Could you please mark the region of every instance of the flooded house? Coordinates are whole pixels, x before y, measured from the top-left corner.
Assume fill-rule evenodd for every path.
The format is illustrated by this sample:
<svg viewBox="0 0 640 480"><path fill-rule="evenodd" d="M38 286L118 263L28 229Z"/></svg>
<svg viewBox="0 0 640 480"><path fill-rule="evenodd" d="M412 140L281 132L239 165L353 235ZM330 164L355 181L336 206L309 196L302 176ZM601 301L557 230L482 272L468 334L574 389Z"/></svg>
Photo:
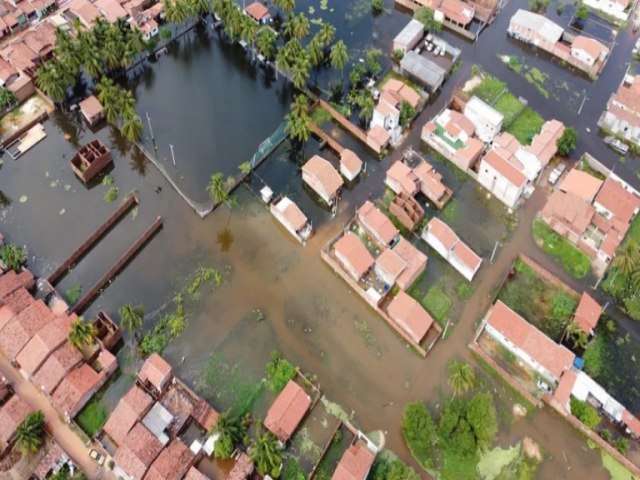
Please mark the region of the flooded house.
<svg viewBox="0 0 640 480"><path fill-rule="evenodd" d="M179 439L175 437L160 453L150 466L145 478L151 480L163 480L180 479L184 477L195 461L196 458L193 452Z"/></svg>
<svg viewBox="0 0 640 480"><path fill-rule="evenodd" d="M233 458L235 462L231 470L227 475L225 480L246 480L252 477L255 471L255 466L247 454L239 450L234 453Z"/></svg>
<svg viewBox="0 0 640 480"><path fill-rule="evenodd" d="M424 36L425 28L423 23L415 19L411 19L407 25L400 31L393 41L393 52L402 52L403 54L417 46Z"/></svg>
<svg viewBox="0 0 640 480"><path fill-rule="evenodd" d="M386 311L390 318L400 326L413 340L417 345L421 344L430 329L435 323L433 319L425 309L414 299L402 290L388 303Z"/></svg>
<svg viewBox="0 0 640 480"><path fill-rule="evenodd" d="M82 100L79 104L79 108L87 124L91 127L96 125L104 118L102 105L96 96L92 95Z"/></svg>
<svg viewBox="0 0 640 480"><path fill-rule="evenodd" d="M340 173L349 181L354 181L358 176L361 172L363 167L363 161L359 158L357 154L351 150L344 148L340 153Z"/></svg>
<svg viewBox="0 0 640 480"><path fill-rule="evenodd" d="M103 434L101 436L107 435L109 440L117 447L124 441L125 437L150 409L153 403L152 397L139 387L134 384L128 392L121 398L116 407L109 417L102 430ZM106 440L101 439L102 443Z"/></svg>
<svg viewBox="0 0 640 480"><path fill-rule="evenodd" d="M76 175L83 183L87 184L97 175L112 163L111 150L98 139L96 139L82 146L72 158L70 162L72 169Z"/></svg>
<svg viewBox="0 0 640 480"><path fill-rule="evenodd" d="M113 458L115 465L113 471L116 476L128 480L136 480L143 479L152 464L164 447L159 440L148 430L141 423L137 423L125 437L121 445L117 450Z"/></svg>
<svg viewBox="0 0 640 480"><path fill-rule="evenodd" d="M457 133L453 127L457 126L470 137L475 133L477 137L485 143L491 142L496 135L501 131L504 119L504 116L492 107L474 95L465 105L463 114L450 110L443 111L437 123L447 130L447 133ZM472 122L470 126L468 122Z"/></svg>
<svg viewBox="0 0 640 480"><path fill-rule="evenodd" d="M329 161L317 155L315 155L302 166L302 179L311 189L315 191L326 204L333 205L337 198L345 182Z"/></svg>
<svg viewBox="0 0 640 480"><path fill-rule="evenodd" d="M408 290L423 273L426 269L428 259L427 255L422 252L410 242L403 237L400 237L396 244L392 247L392 251L398 255L405 263L405 266L395 281L395 284L403 290Z"/></svg>
<svg viewBox="0 0 640 480"><path fill-rule="evenodd" d="M264 421L265 427L275 435L281 442L286 443L291 437L309 410L311 405L311 398L302 387L297 384L294 380L290 380L271 406L268 411Z"/></svg>
<svg viewBox="0 0 640 480"><path fill-rule="evenodd" d="M300 243L305 244L307 240L311 237L313 231L311 223L297 205L289 197L283 196L276 199L269 207L272 214Z"/></svg>
<svg viewBox="0 0 640 480"><path fill-rule="evenodd" d="M575 311L573 320L582 331L589 336L594 335L595 329L602 314L603 310L599 303L594 300L587 292L583 292L577 307Z"/></svg>
<svg viewBox="0 0 640 480"><path fill-rule="evenodd" d="M371 269L375 262L373 257L367 248L362 242L358 236L351 232L346 232L334 245L334 253L341 266L345 269L354 280L358 281Z"/></svg>
<svg viewBox="0 0 640 480"><path fill-rule="evenodd" d="M399 236L399 231L387 216L370 201L366 201L357 211L356 218L367 234L381 246L384 247L391 245Z"/></svg>
<svg viewBox="0 0 640 480"><path fill-rule="evenodd" d="M598 124L601 127L624 140L636 145L640 145L640 75L634 75L627 73L616 91L612 93L609 99L605 110L599 119Z"/></svg>
<svg viewBox="0 0 640 480"><path fill-rule="evenodd" d="M158 398L163 393L173 377L173 373L171 365L159 355L157 353L153 353L144 363L138 375L138 377L145 389Z"/></svg>
<svg viewBox="0 0 640 480"><path fill-rule="evenodd" d="M465 278L471 282L481 265L482 259L465 244L448 225L434 216L422 232L422 238L458 271Z"/></svg>
<svg viewBox="0 0 640 480"><path fill-rule="evenodd" d="M370 450L366 443L356 437L354 443L345 451L340 460L332 477L332 480L366 480L375 460L375 453Z"/></svg>
<svg viewBox="0 0 640 480"><path fill-rule="evenodd" d="M410 231L413 231L420 223L423 219L425 214L424 210L414 197L412 197L402 192L399 194L395 195L389 207L390 213L395 216L398 221L406 228Z"/></svg>
<svg viewBox="0 0 640 480"><path fill-rule="evenodd" d="M65 450L54 440L50 440L51 443L45 454L39 462L28 480L44 480L52 478L63 469L71 469L75 467Z"/></svg>
<svg viewBox="0 0 640 480"><path fill-rule="evenodd" d="M270 23L271 19L271 15L269 10L266 5L258 1L256 1L248 5L244 10L245 14L256 22L261 25L266 25Z"/></svg>

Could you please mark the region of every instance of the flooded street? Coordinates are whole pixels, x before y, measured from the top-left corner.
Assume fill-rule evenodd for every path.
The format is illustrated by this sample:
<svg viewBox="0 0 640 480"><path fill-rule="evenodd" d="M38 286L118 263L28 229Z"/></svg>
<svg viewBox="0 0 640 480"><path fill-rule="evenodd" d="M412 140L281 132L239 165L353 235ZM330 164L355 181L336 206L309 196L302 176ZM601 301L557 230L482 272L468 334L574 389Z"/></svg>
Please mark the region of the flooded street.
<svg viewBox="0 0 640 480"><path fill-rule="evenodd" d="M159 214L165 226L84 314L89 319L102 308L115 316L123 303L144 304L148 329L197 266L213 267L224 273L225 282L216 289L204 286L198 299L187 300L188 328L164 353L182 378L199 389L205 366L214 352L241 364L249 375L259 380L271 351L278 349L302 370L316 374L326 396L346 409L364 430L382 429L387 432L387 445L411 462L399 429L405 403L420 399L434 406L446 398L447 364L453 358L472 359L466 347L517 253L522 251L576 289L595 284L595 278L573 281L534 244L530 231L532 217L542 208L547 193L542 185L519 211L511 227L505 210L471 180L461 181L448 167L431 159L454 191L455 215L447 220L485 260L474 282L475 294L465 302L452 296L451 328L425 359L419 357L320 259L320 249L341 229L365 199L382 197L384 173L409 144L418 150L421 127L442 108L454 89L467 79L474 63L507 82L515 96L522 96L546 119L557 118L577 128L581 138L573 161L586 150L634 185L640 186L635 170L636 157L623 162L598 138L596 123L610 93L622 80L635 38L629 30L619 33L610 61L599 80L593 83L505 35L510 16L528 3L512 0L475 44L443 31L443 37L463 50L461 67L445 84L442 92L419 116L403 145L382 161L370 157L362 146L339 130L331 133L367 160L367 175L343 195L336 219L302 187L298 165L289 158L285 141L256 172L278 193L285 192L295 200L312 221L317 233L304 248L294 241L246 186L238 189L234 207L222 206L203 221L173 190L163 176L139 152L126 145L109 126L94 134L84 127L78 116L55 116L44 124L48 137L15 162L5 156L0 175L0 189L12 202L0 212L0 230L10 242L27 245L30 268L41 277L50 273L132 192L140 198L140 206L127 215L57 286L61 294L79 284L86 292ZM282 121L293 94L282 78L271 82L261 68L253 66L240 48L222 44L209 25L202 33L193 32L157 61L137 70L131 82L145 126L145 145L151 145L146 113L150 116L159 159L189 196L199 203L207 200L205 188L211 173L235 174ZM528 435L541 444L546 456L537 478L607 479L598 451L588 449L584 437L546 408L501 429L501 446L508 446ZM388 54L391 40L410 17L397 11L372 19L369 1L329 1L329 10L320 10L318 1L298 1L300 9L333 22L355 60L369 47L378 47ZM111 205L103 199L107 186L99 184L87 189L75 177L67 164L79 146L97 137L113 148L115 168L109 174L120 195ZM549 99L500 60L499 55L517 55L552 78ZM460 279L420 240L417 245L429 255L429 267L423 281L425 289L445 276ZM133 372L131 348L120 353L124 373L104 400L113 407ZM203 391L219 410L227 407L225 399L216 392ZM565 26L570 17L568 11L559 19L551 6L548 16ZM324 87L335 72L321 71L317 80ZM319 151L317 142L309 141L304 150L307 157ZM170 143L175 148L176 168L171 162ZM256 308L264 312L264 320L255 315ZM496 247L493 265L488 261ZM262 402L255 409L267 411Z"/></svg>

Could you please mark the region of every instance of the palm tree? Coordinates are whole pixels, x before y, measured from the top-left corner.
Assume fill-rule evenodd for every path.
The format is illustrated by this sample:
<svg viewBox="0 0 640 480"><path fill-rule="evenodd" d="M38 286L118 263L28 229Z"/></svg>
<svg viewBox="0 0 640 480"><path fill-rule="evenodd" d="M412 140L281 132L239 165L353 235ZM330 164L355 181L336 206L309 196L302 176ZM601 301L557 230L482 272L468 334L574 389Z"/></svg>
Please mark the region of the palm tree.
<svg viewBox="0 0 640 480"><path fill-rule="evenodd" d="M255 59L255 50L254 46L256 39L258 31L258 27L248 16L243 16L240 28L241 28L241 36L247 43L251 45L252 54L252 58Z"/></svg>
<svg viewBox="0 0 640 480"><path fill-rule="evenodd" d="M291 137L293 141L300 143L304 148L304 145L311 135L311 129L309 123L309 117L305 114L302 116L298 116L291 113L285 115L285 130Z"/></svg>
<svg viewBox="0 0 640 480"><path fill-rule="evenodd" d="M287 37L294 38L300 40L305 37L309 34L310 26L309 20L302 12L297 15L289 15L289 16L283 27L283 32Z"/></svg>
<svg viewBox="0 0 640 480"><path fill-rule="evenodd" d="M363 91L362 95L358 98L358 105L360 109L359 116L360 120L366 125L368 125L372 118L375 107L375 102L371 95L367 91Z"/></svg>
<svg viewBox="0 0 640 480"><path fill-rule="evenodd" d="M300 89L304 88L309 77L309 60L305 53L305 55L299 57L291 67L290 72L292 84L297 88Z"/></svg>
<svg viewBox="0 0 640 480"><path fill-rule="evenodd" d="M282 464L282 451L275 436L271 432L263 430L260 426L257 430L257 438L252 440L248 450L249 456L256 466L257 471L263 475L269 475L275 478L279 476Z"/></svg>
<svg viewBox="0 0 640 480"><path fill-rule="evenodd" d="M45 426L45 419L42 411L35 411L28 414L24 421L19 425L16 431L16 445L23 454L36 454L44 442Z"/></svg>
<svg viewBox="0 0 640 480"><path fill-rule="evenodd" d="M294 100L290 106L291 113L297 117L301 117L307 113L308 105L308 100L306 95L302 94L297 94Z"/></svg>
<svg viewBox="0 0 640 480"><path fill-rule="evenodd" d="M310 64L314 69L314 79L317 75L319 68L323 63L325 59L325 55L323 45L318 36L314 36L307 46L306 51L307 56Z"/></svg>
<svg viewBox="0 0 640 480"><path fill-rule="evenodd" d="M65 74L65 67L60 61L52 60L47 62L38 69L36 76L36 82L39 88L56 103L62 102L66 97L67 90L71 85L67 71Z"/></svg>
<svg viewBox="0 0 640 480"><path fill-rule="evenodd" d="M467 392L473 388L475 384L475 373L471 365L465 362L459 361L453 361L448 365L448 370L450 375L448 384L454 390L454 396L462 394Z"/></svg>
<svg viewBox="0 0 640 480"><path fill-rule="evenodd" d="M85 323L83 318L81 316L71 324L68 336L69 343L79 349L85 345L89 345L92 343L97 332L95 325L91 322Z"/></svg>
<svg viewBox="0 0 640 480"><path fill-rule="evenodd" d="M589 340L588 336L576 322L572 321L567 327L566 334L566 338L572 342L573 346L579 348L583 350L587 347Z"/></svg>
<svg viewBox="0 0 640 480"><path fill-rule="evenodd" d="M268 61L273 59L276 53L276 47L277 35L269 28L262 28L258 33L256 37L256 46L260 54Z"/></svg>
<svg viewBox="0 0 640 480"><path fill-rule="evenodd" d="M210 433L217 433L219 436L216 446L219 440L222 448L216 449L215 456L222 459L229 458L233 451L236 443L240 442L246 433L246 426L240 418L231 416L229 409L219 415L215 426L212 428Z"/></svg>
<svg viewBox="0 0 640 480"><path fill-rule="evenodd" d="M347 48L345 44L341 39L331 47L330 54L330 59L331 65L334 69L341 70L341 75L343 79L344 69L349 60L348 52Z"/></svg>
<svg viewBox="0 0 640 480"><path fill-rule="evenodd" d="M295 0L273 0L273 4L284 13L288 14L292 13L295 9Z"/></svg>
<svg viewBox="0 0 640 480"><path fill-rule="evenodd" d="M131 110L124 112L123 121L121 126L120 131L125 138L131 142L137 141L140 137L142 132L143 127L142 122L140 118L134 110Z"/></svg>
<svg viewBox="0 0 640 480"><path fill-rule="evenodd" d="M213 174L207 187L207 192L214 203L218 204L227 202L229 193L222 173L218 172Z"/></svg>
<svg viewBox="0 0 640 480"><path fill-rule="evenodd" d="M96 86L98 93L98 98L103 106L103 112L107 121L114 126L121 113L118 88L116 87L111 79L104 76Z"/></svg>
<svg viewBox="0 0 640 480"><path fill-rule="evenodd" d="M322 43L325 48L329 47L333 41L335 37L336 30L334 26L330 24L325 22L321 27L317 34Z"/></svg>
<svg viewBox="0 0 640 480"><path fill-rule="evenodd" d="M625 276L630 275L633 271L638 263L639 258L638 257L639 252L638 243L631 241L619 252L618 252L613 262L614 267L616 267L619 272Z"/></svg>
<svg viewBox="0 0 640 480"><path fill-rule="evenodd" d="M142 305L133 306L130 304L126 304L119 309L120 321L120 326L130 332L138 341L140 331L142 327L144 316L144 310Z"/></svg>

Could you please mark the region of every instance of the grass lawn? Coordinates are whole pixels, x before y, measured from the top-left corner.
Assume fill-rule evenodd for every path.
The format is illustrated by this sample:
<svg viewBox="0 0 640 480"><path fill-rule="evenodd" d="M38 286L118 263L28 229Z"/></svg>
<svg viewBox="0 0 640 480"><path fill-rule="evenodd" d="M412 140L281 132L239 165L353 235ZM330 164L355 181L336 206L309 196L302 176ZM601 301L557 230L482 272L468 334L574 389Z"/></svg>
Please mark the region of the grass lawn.
<svg viewBox="0 0 640 480"><path fill-rule="evenodd" d="M589 257L567 240L553 232L544 222L539 219L533 220L532 233L535 241L542 249L546 253L562 266L563 269L573 277L578 279L583 278L590 272L591 264Z"/></svg>
<svg viewBox="0 0 640 480"><path fill-rule="evenodd" d="M422 300L422 304L426 309L441 326L445 324L450 310L452 306L452 301L444 292L442 285L436 284L431 286Z"/></svg>
<svg viewBox="0 0 640 480"><path fill-rule="evenodd" d="M93 438L103 426L107 419L108 413L106 408L101 401L101 394L98 399L96 395L81 411L78 415L75 420L80 427L89 437Z"/></svg>
<svg viewBox="0 0 640 480"><path fill-rule="evenodd" d="M526 107L505 130L515 136L521 144L526 145L532 144L531 143L533 136L540 132L544 121L540 115L529 107ZM505 116L505 123L506 121L506 114Z"/></svg>
<svg viewBox="0 0 640 480"><path fill-rule="evenodd" d="M515 274L510 277L498 294L498 298L513 310L542 331L555 341L559 340L566 326L571 320L578 299L570 296L564 291L548 283L538 276L535 271L519 259L515 262Z"/></svg>
<svg viewBox="0 0 640 480"><path fill-rule="evenodd" d="M456 286L456 293L458 297L462 300L466 300L470 298L473 294L475 292L475 288L471 284L470 282L464 281L460 281Z"/></svg>
<svg viewBox="0 0 640 480"><path fill-rule="evenodd" d="M509 89L506 83L490 75L484 74L481 83L471 90L470 95L478 97L487 103L491 103L504 91Z"/></svg>
<svg viewBox="0 0 640 480"><path fill-rule="evenodd" d="M523 104L511 93L507 92L498 98L492 106L505 117L504 118L503 125L510 125L523 110L524 108Z"/></svg>

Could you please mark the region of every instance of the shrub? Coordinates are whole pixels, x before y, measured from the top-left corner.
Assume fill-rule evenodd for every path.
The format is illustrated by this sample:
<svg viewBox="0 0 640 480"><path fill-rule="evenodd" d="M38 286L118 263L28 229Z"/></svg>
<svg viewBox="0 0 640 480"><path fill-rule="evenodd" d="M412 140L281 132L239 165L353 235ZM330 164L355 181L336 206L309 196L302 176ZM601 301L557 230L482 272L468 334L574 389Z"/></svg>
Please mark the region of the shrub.
<svg viewBox="0 0 640 480"><path fill-rule="evenodd" d="M18 270L21 266L27 259L27 250L23 247L19 247L15 245L11 244L5 244L0 247L0 260L5 264L8 269L13 270Z"/></svg>
<svg viewBox="0 0 640 480"><path fill-rule="evenodd" d="M589 11L587 7L583 4L580 2L575 14L575 19L581 22L585 21L588 17L589 15Z"/></svg>
<svg viewBox="0 0 640 480"><path fill-rule="evenodd" d="M425 7L419 7L414 13L414 18L424 24L427 31L438 32L442 30L442 23L434 19L434 11Z"/></svg>
<svg viewBox="0 0 640 480"><path fill-rule="evenodd" d="M425 468L432 468L434 463L436 441L437 441L435 424L427 407L422 401L416 401L405 406L402 422L402 430L404 438L412 454L420 463Z"/></svg>
<svg viewBox="0 0 640 480"><path fill-rule="evenodd" d="M404 56L404 52L401 50L398 49L393 51L393 56L395 60L400 61Z"/></svg>
<svg viewBox="0 0 640 480"><path fill-rule="evenodd" d="M270 390L274 392L280 392L290 380L294 378L296 371L295 367L289 362L283 358L280 352L274 351L271 356L271 360L267 364L266 369L267 385Z"/></svg>
<svg viewBox="0 0 640 480"><path fill-rule="evenodd" d="M384 10L384 1L382 0L372 0L371 2L372 12L375 14L379 14L383 12Z"/></svg>
<svg viewBox="0 0 640 480"><path fill-rule="evenodd" d="M575 416L584 424L591 429L595 429L601 421L601 417L596 410L585 402L572 397L570 400L570 407L571 413Z"/></svg>
<svg viewBox="0 0 640 480"><path fill-rule="evenodd" d="M411 121L416 114L416 110L406 101L402 101L400 111L400 125L404 127Z"/></svg>
<svg viewBox="0 0 640 480"><path fill-rule="evenodd" d="M615 447L622 455L626 455L627 452L629 447L629 442L627 438L625 437L619 437L615 442Z"/></svg>
<svg viewBox="0 0 640 480"><path fill-rule="evenodd" d="M558 149L558 154L562 156L568 156L576 147L578 138L578 134L574 127L567 127L564 131L561 137L556 141L556 145Z"/></svg>
<svg viewBox="0 0 640 480"><path fill-rule="evenodd" d="M117 199L118 195L118 188L114 186L111 186L104 194L104 201L107 203L112 203Z"/></svg>

